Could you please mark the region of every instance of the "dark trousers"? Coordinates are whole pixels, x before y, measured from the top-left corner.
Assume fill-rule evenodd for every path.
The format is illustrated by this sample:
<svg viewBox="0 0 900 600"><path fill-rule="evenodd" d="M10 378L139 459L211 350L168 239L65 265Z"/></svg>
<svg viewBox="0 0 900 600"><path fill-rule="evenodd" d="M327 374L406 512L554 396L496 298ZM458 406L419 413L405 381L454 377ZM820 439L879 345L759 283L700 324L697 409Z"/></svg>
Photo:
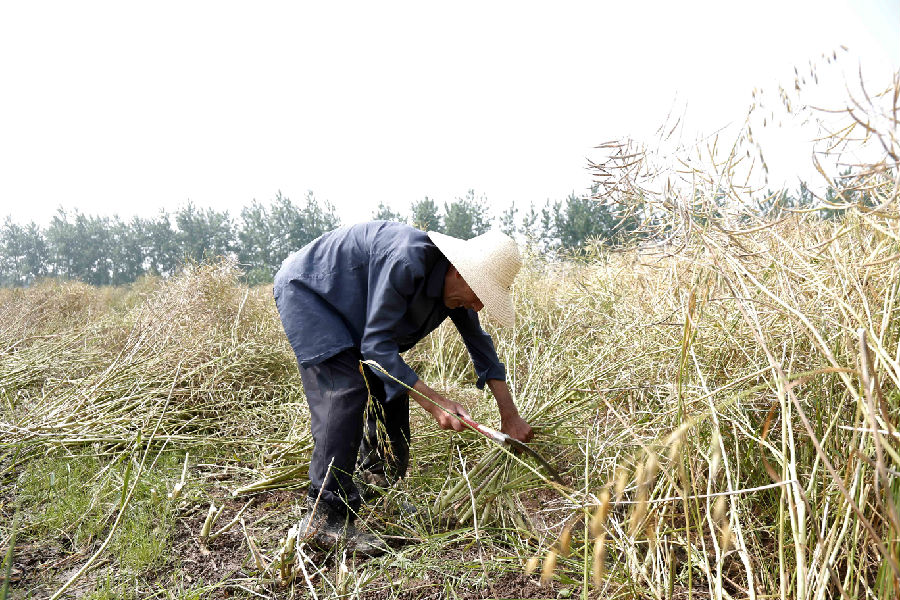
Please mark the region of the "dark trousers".
<svg viewBox="0 0 900 600"><path fill-rule="evenodd" d="M360 370L360 354L354 349L343 351L319 364L300 368L301 377L309 406L314 447L309 471L310 483L308 494L311 499L319 498L340 514L355 513L361 505L360 493L353 480L353 472L357 467L385 476L389 482L405 475L408 466L410 433L408 396L398 397L387 404L382 380L365 366L365 380Z"/></svg>

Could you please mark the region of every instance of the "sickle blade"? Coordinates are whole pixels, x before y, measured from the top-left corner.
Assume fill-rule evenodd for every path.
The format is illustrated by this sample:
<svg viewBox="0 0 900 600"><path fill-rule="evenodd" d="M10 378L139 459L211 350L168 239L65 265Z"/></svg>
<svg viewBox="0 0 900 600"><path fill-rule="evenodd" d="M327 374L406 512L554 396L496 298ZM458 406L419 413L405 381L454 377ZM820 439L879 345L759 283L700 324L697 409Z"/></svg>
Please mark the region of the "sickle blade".
<svg viewBox="0 0 900 600"><path fill-rule="evenodd" d="M559 474L553 466L538 453L528 445L511 437L507 437L505 443L515 450L527 454L536 460L547 472L553 480L562 485L564 484Z"/></svg>

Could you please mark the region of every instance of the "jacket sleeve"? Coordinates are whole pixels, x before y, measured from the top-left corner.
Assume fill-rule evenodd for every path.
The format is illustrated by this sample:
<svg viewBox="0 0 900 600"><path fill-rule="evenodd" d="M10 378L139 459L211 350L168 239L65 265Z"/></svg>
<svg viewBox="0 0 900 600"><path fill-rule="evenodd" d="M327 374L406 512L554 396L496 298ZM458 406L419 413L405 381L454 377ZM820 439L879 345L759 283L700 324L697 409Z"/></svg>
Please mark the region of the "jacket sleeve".
<svg viewBox="0 0 900 600"><path fill-rule="evenodd" d="M399 354L399 346L395 338L396 326L406 313L409 298L413 295L417 284L424 276L424 268L417 268L414 263L401 256L386 254L372 257L369 267L368 295L366 299L366 321L359 349L364 359L375 361L394 377L411 387L418 381L419 377L405 362ZM407 393L407 388L375 369L384 382L387 401Z"/></svg>
<svg viewBox="0 0 900 600"><path fill-rule="evenodd" d="M463 308L458 308L450 311L450 317L463 339L472 360L478 380L476 384L479 389L483 389L486 380L491 379L506 380L506 372L504 364L499 360L491 337L481 327L477 313L471 310Z"/></svg>

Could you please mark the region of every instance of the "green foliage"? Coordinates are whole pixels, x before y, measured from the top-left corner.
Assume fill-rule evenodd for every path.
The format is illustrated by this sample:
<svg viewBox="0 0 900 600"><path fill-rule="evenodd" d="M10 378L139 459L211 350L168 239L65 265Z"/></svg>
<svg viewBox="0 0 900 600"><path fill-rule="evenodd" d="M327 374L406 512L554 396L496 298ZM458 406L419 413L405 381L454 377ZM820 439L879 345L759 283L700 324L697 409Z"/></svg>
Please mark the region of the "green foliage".
<svg viewBox="0 0 900 600"><path fill-rule="evenodd" d="M108 241L108 219L84 215L76 209L71 216L61 207L54 216L46 232L46 238L50 260L50 268L48 274L69 278L83 278L86 283L100 285L109 284L110 275L105 252Z"/></svg>
<svg viewBox="0 0 900 600"><path fill-rule="evenodd" d="M839 176L834 179L833 184L828 186L826 190L824 201L820 206L819 214L824 219L828 220L843 217L852 206L860 206L871 208L876 207L876 202L873 197L870 190L866 189L865 178L859 173L854 173L851 167L847 167Z"/></svg>
<svg viewBox="0 0 900 600"><path fill-rule="evenodd" d="M167 558L174 526L173 508L165 493L167 486L160 474L167 473L172 480L179 466L178 461L169 460L157 466L162 468L143 474L129 509L128 515L122 523L113 541L112 553L118 558L119 569L133 573L139 573L162 566ZM150 489L163 490L154 497L151 493Z"/></svg>
<svg viewBox="0 0 900 600"><path fill-rule="evenodd" d="M813 207L815 202L813 195L804 182L801 182L797 197L793 195L787 190L782 190L778 191L768 190L763 198L757 201L756 213L762 218L767 219L779 219L784 217L792 211L809 209Z"/></svg>
<svg viewBox="0 0 900 600"><path fill-rule="evenodd" d="M305 204L301 207L295 204L279 191L269 209L271 236L270 240L273 258L268 266L276 268L287 255L304 246L322 234L335 228L340 224L333 207L330 203L320 204L311 191L306 193Z"/></svg>
<svg viewBox="0 0 900 600"><path fill-rule="evenodd" d="M169 276L174 274L183 257L180 250L177 231L173 229L169 213L161 211L155 219L144 220L138 219L133 220L132 235L140 240L142 250L145 258L143 263L148 273L163 276Z"/></svg>
<svg viewBox="0 0 900 600"><path fill-rule="evenodd" d="M130 482L128 475L128 462L137 460L131 453L103 455L85 453L71 457L53 457L34 460L28 463L18 482L18 492L25 518L20 536L28 543L44 539L60 540L63 552L86 552L106 536L120 506L124 489ZM152 469L145 470L135 485L135 491L122 522L113 537L109 552L115 561L115 571L120 574L137 574L161 568L168 561L174 530L173 504L165 495L179 477L183 455L176 452L159 455ZM101 585L94 593L97 598L120 597L107 586ZM131 477L136 472L132 462Z"/></svg>
<svg viewBox="0 0 900 600"><path fill-rule="evenodd" d="M129 590L126 582L123 578L114 576L112 573L107 573L105 577L98 579L95 589L84 596L84 600L129 600L137 596Z"/></svg>
<svg viewBox="0 0 900 600"><path fill-rule="evenodd" d="M255 200L233 221L228 212L198 207L190 202L172 215L162 210L154 219L135 217L127 223L116 217L96 217L60 209L44 232L34 222L23 228L7 218L0 233L0 285L13 286L30 285L37 277L48 276L81 280L92 285L118 285L133 282L146 273L171 277L185 260L197 262L218 256L237 257L250 284L269 282L286 256L341 224L331 203L320 203L311 191L300 206L279 192L268 206ZM539 211L532 205L516 227L518 211L514 204L501 214L500 226L508 235L522 234L528 244L542 251L579 248L590 238L614 244L636 225L630 221L623 222L615 211L600 203L570 195L564 202L548 200ZM381 202L374 214L375 218L409 223L425 231L439 231L464 240L486 232L491 224L487 198L469 190L465 196L444 204L442 214L437 203L429 197L411 204L408 219Z"/></svg>
<svg viewBox="0 0 900 600"><path fill-rule="evenodd" d="M0 565L0 573L3 573L3 583L0 589L0 600L7 600L8 596L13 562L15 554L16 539L18 532L19 523L21 514L17 505L8 535L8 546L2 562Z"/></svg>
<svg viewBox="0 0 900 600"><path fill-rule="evenodd" d="M529 244L533 244L543 237L539 228L539 214L536 210L533 202L529 207L528 212L524 214L521 222L520 231L524 236L526 240Z"/></svg>
<svg viewBox="0 0 900 600"><path fill-rule="evenodd" d="M0 286L25 286L44 276L77 279L93 285L117 285L129 283L148 273L168 277L174 275L186 259L197 262L215 256L236 257L251 284L269 283L285 257L319 236L341 224L331 203L322 203L309 191L299 206L279 191L269 205L255 200L234 221L227 212L198 207L190 202L172 215L163 210L154 218L133 217L128 223L117 217L90 216L60 208L45 230L33 222L22 227L7 217L0 229ZM654 225L654 214L639 216L588 195L578 196L572 193L563 200L547 200L542 206L533 204L522 210L513 203L499 214L498 224L501 230L524 241L539 252L578 251L591 241L618 248L634 236L656 228L654 236L667 235L665 227ZM380 202L372 218L408 223L422 230L441 232L465 240L485 232L492 226L488 199L470 189L465 196L443 204L443 209L430 197L412 203L406 217ZM852 205L875 206L876 199L858 181L858 176L848 168L827 188L824 198L818 200L803 182L796 193L769 190L762 198L753 200L752 213L763 219L779 219L792 211L818 208L818 215L825 220L841 218ZM731 199L722 189L711 195L711 202L700 202L704 197L698 189L697 206L704 206L691 217L700 224L721 216Z"/></svg>
<svg viewBox="0 0 900 600"><path fill-rule="evenodd" d="M426 196L423 200L412 203L410 207L410 224L415 227L423 231L434 231L443 232L441 219L438 213L438 205L431 199Z"/></svg>
<svg viewBox="0 0 900 600"><path fill-rule="evenodd" d="M524 238L527 245L539 251L544 252L552 251L559 246L554 223L559 217L559 213L562 209L562 202L552 202L548 199L539 211L532 202L528 210L523 214L518 231ZM504 232L514 231L514 220L517 209L510 208L512 212L503 215L501 220L505 219Z"/></svg>
<svg viewBox="0 0 900 600"><path fill-rule="evenodd" d="M268 208L256 201L241 211L239 223L234 223L227 211L200 208L189 202L172 216L165 211L150 219L135 217L127 223L118 217L87 216L76 210L71 214L60 208L45 231L34 223L22 227L7 217L0 231L0 286L29 286L38 278L47 276L79 280L92 285L118 285L133 282L146 273L171 277L186 260L196 262L221 256L236 257L245 267L248 281L255 284L270 281L284 258L318 236L341 225L333 207L330 203L321 204L310 191L303 206L297 206L279 192Z"/></svg>
<svg viewBox="0 0 900 600"><path fill-rule="evenodd" d="M174 214L179 231L178 237L183 254L185 258L198 262L206 258L213 258L219 256L227 256L233 249L233 225L227 211L219 212L211 208L199 209L193 203L189 203Z"/></svg>
<svg viewBox="0 0 900 600"><path fill-rule="evenodd" d="M509 207L502 212L499 221L500 230L507 235L512 236L516 233L516 227L515 220L518 210L514 201Z"/></svg>
<svg viewBox="0 0 900 600"><path fill-rule="evenodd" d="M405 222L405 220L401 213L393 211L390 207L382 202L380 202L376 210L373 214L373 220L379 220L401 222Z"/></svg>
<svg viewBox="0 0 900 600"><path fill-rule="evenodd" d="M110 283L114 285L129 283L135 280L146 272L146 253L145 228L144 221L136 217L129 223L121 221L118 216L114 216L109 222L109 235L106 253L110 271Z"/></svg>
<svg viewBox="0 0 900 600"><path fill-rule="evenodd" d="M291 230L291 240L295 243L291 251L301 248L321 235L336 228L340 225L340 221L336 214L333 206L327 202L322 206L315 197L312 191L308 191L305 198L305 204L300 210L299 226Z"/></svg>
<svg viewBox="0 0 900 600"><path fill-rule="evenodd" d="M553 228L562 247L571 250L582 248L590 240L599 241L608 245L618 245L638 228L637 218L620 213L615 207L590 197L570 194L561 206L554 211Z"/></svg>
<svg viewBox="0 0 900 600"><path fill-rule="evenodd" d="M48 535L67 540L72 547L86 547L97 539L107 525L105 515L108 507L117 497L118 490L109 476L94 482L95 475L104 467L98 457L87 456L70 460L51 458L35 461L28 465L20 480L20 496L23 508L29 516L23 524L22 536L27 539L36 539Z"/></svg>
<svg viewBox="0 0 900 600"><path fill-rule="evenodd" d="M137 217L127 224L115 216L111 218L84 215L76 210L71 215L60 208L44 233L34 224L29 226L24 237L15 235L13 228L4 232L4 241L22 239L26 241L23 252L22 268L31 270L11 275L20 284L29 284L37 277L48 275L65 278L79 279L92 285L127 284L146 272L169 274L174 272L177 261L182 254L166 213L162 213L158 219L146 221ZM10 279L10 271L4 270L5 279Z"/></svg>
<svg viewBox="0 0 900 600"><path fill-rule="evenodd" d="M490 219L487 213L487 202L484 196L476 199L474 190L469 189L465 198L454 200L451 204L444 203L444 234L461 239L468 239L489 231Z"/></svg>
<svg viewBox="0 0 900 600"><path fill-rule="evenodd" d="M321 205L312 192L307 192L305 203L301 208L279 192L268 208L255 201L241 212L242 223L238 233L238 259L246 271L248 283L257 284L271 281L280 264L290 253L299 249L324 233L341 225L333 207L329 202Z"/></svg>
<svg viewBox="0 0 900 600"><path fill-rule="evenodd" d="M271 269L278 259L276 245L275 225L268 209L255 199L250 206L241 210L241 225L238 230L238 260L246 269L248 282L252 284L262 283L271 279L272 275Z"/></svg>
<svg viewBox="0 0 900 600"><path fill-rule="evenodd" d="M47 246L39 227L33 221L24 227L12 222L11 218L7 217L4 222L0 238L0 285L9 286L27 285L33 282L35 278L44 276L47 262Z"/></svg>

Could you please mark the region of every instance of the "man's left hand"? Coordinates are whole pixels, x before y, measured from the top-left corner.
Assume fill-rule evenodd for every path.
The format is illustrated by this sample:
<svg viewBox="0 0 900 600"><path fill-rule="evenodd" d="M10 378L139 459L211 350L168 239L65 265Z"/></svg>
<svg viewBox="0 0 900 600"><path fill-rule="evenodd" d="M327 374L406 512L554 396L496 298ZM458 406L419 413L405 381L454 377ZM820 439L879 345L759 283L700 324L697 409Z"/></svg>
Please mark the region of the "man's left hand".
<svg viewBox="0 0 900 600"><path fill-rule="evenodd" d="M534 434L530 425L522 418L516 415L501 420L501 432L506 434L513 438L522 442L527 442L531 440Z"/></svg>

